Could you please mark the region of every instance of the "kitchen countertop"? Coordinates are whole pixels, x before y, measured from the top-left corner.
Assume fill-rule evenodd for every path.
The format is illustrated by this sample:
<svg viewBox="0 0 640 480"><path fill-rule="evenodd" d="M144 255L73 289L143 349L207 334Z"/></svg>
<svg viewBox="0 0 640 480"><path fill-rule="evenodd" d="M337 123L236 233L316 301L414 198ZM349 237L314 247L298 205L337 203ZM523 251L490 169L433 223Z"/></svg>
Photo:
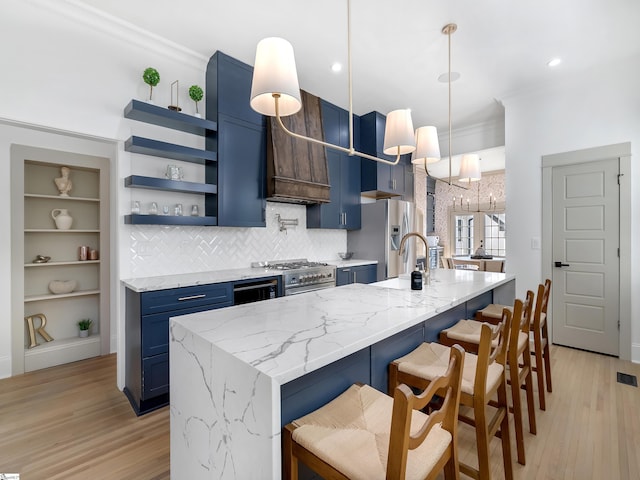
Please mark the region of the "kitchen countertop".
<svg viewBox="0 0 640 480"><path fill-rule="evenodd" d="M260 302L175 317L170 320L171 467L172 475L190 479L219 478L280 478L281 385L306 375L418 324L484 293L509 284L516 278L510 274L437 269L432 272L431 284L418 291L409 290L408 279L399 278L368 285L353 284Z"/></svg>
<svg viewBox="0 0 640 480"><path fill-rule="evenodd" d="M249 267L244 268L167 275L147 277L142 277L122 280L122 283L128 288L136 292L143 292L217 283L283 275L284 271L280 271ZM333 265L339 268L370 264L377 264L377 261L357 259L344 260L324 260L321 262Z"/></svg>
<svg viewBox="0 0 640 480"><path fill-rule="evenodd" d="M432 272L431 284L418 291L411 291L409 281L403 278L392 279L368 285L354 284L261 302L175 317L173 321L212 344L252 366L282 384L352 353L449 309L514 278L501 273L477 272L439 269Z"/></svg>

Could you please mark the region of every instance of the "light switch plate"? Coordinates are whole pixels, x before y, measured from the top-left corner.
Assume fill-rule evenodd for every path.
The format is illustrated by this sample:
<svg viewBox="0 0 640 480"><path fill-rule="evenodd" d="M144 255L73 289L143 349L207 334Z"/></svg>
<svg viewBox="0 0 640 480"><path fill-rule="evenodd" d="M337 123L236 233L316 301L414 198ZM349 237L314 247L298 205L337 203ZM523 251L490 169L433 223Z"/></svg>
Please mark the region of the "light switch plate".
<svg viewBox="0 0 640 480"><path fill-rule="evenodd" d="M541 242L540 237L532 237L531 240L531 249L538 250L542 249L541 248Z"/></svg>

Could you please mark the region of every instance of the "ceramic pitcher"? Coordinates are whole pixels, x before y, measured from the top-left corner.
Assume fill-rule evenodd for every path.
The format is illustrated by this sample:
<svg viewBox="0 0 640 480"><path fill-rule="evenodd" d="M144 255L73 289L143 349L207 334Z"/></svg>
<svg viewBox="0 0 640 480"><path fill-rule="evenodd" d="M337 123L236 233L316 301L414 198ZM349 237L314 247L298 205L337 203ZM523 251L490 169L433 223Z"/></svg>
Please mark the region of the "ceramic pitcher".
<svg viewBox="0 0 640 480"><path fill-rule="evenodd" d="M55 222L56 228L62 230L66 230L70 229L73 222L73 218L68 214L68 209L54 209L51 211L51 215Z"/></svg>

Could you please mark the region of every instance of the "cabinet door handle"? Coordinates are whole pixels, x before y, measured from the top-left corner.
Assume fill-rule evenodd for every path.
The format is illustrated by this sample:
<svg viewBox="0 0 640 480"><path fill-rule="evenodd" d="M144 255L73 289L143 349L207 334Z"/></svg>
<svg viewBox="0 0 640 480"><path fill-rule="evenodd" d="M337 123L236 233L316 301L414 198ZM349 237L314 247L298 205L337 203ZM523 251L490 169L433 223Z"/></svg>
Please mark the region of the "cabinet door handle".
<svg viewBox="0 0 640 480"><path fill-rule="evenodd" d="M357 271L354 271L353 274L353 283L357 283Z"/></svg>
<svg viewBox="0 0 640 480"><path fill-rule="evenodd" d="M195 295L191 296L183 297L178 298L178 301L184 301L198 299L207 297L206 296L206 294L198 294L200 295Z"/></svg>

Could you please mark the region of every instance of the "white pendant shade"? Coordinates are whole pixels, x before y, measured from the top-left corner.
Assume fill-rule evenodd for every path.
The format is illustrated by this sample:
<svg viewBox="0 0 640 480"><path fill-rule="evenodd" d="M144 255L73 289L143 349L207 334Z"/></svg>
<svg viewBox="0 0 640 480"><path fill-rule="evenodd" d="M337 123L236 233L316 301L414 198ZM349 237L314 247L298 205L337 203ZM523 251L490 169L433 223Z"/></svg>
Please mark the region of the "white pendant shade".
<svg viewBox="0 0 640 480"><path fill-rule="evenodd" d="M302 105L293 49L292 45L286 40L278 37L270 37L262 40L257 44L250 100L251 107L257 112L269 116L275 116L275 100L272 94L279 94L279 115L284 116L291 115L299 111Z"/></svg>
<svg viewBox="0 0 640 480"><path fill-rule="evenodd" d="M386 118L385 134L384 139L383 153L388 155L407 154L415 151L415 142L413 124L411 116L411 111L408 109L390 111Z"/></svg>
<svg viewBox="0 0 640 480"><path fill-rule="evenodd" d="M481 175L479 161L479 156L476 154L466 154L462 156L460 168L459 177L458 181L467 182L472 182L481 180Z"/></svg>
<svg viewBox="0 0 640 480"><path fill-rule="evenodd" d="M413 152L411 162L414 164L421 164L421 165L438 162L441 159L437 130L435 126L426 126L424 127L419 127L415 132L415 136L416 150Z"/></svg>

